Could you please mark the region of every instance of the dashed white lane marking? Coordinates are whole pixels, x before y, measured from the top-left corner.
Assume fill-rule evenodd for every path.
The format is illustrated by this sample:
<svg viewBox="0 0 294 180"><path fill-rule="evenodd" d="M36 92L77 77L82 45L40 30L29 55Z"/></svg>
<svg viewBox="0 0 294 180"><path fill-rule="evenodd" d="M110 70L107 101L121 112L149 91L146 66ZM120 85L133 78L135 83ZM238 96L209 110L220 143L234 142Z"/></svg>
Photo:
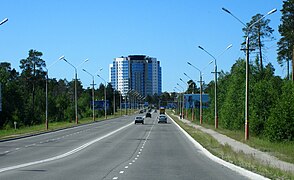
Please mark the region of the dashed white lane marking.
<svg viewBox="0 0 294 180"><path fill-rule="evenodd" d="M17 165L3 168L0 169L0 173L3 172L16 169L22 168L38 164L46 163L52 161L64 158L65 157L69 156L78 152L99 141L112 135L134 124L132 122L128 124L107 134L91 141L85 144L70 151L63 154L46 159L31 162Z"/></svg>
<svg viewBox="0 0 294 180"><path fill-rule="evenodd" d="M132 165L132 163L129 163L129 165Z"/></svg>
<svg viewBox="0 0 294 180"><path fill-rule="evenodd" d="M125 166L125 169L128 169L128 166Z"/></svg>
<svg viewBox="0 0 294 180"><path fill-rule="evenodd" d="M135 163L135 160L131 161L134 163Z"/></svg>
<svg viewBox="0 0 294 180"><path fill-rule="evenodd" d="M141 154L141 152L138 152L138 154Z"/></svg>
<svg viewBox="0 0 294 180"><path fill-rule="evenodd" d="M138 158L135 158L136 161Z"/></svg>
<svg viewBox="0 0 294 180"><path fill-rule="evenodd" d="M19 150L21 148L15 148L15 150Z"/></svg>
<svg viewBox="0 0 294 180"><path fill-rule="evenodd" d="M137 155L138 158L140 155Z"/></svg>
<svg viewBox="0 0 294 180"><path fill-rule="evenodd" d="M6 151L3 153L9 153L11 151Z"/></svg>
<svg viewBox="0 0 294 180"><path fill-rule="evenodd" d="M119 179L118 178L118 177L114 177L113 180Z"/></svg>
<svg viewBox="0 0 294 180"><path fill-rule="evenodd" d="M123 171L118 172L121 174L122 174L125 172Z"/></svg>

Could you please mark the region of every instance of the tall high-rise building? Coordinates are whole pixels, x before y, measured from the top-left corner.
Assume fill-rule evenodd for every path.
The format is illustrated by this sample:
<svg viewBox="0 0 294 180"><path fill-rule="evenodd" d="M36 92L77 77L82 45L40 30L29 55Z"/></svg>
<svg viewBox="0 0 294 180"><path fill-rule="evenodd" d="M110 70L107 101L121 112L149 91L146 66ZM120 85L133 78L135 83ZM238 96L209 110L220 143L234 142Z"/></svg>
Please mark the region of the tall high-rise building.
<svg viewBox="0 0 294 180"><path fill-rule="evenodd" d="M150 57L143 55L131 55L127 57L123 57L115 58L112 64L110 64L110 80L113 87L117 90L121 92L124 97L128 92L128 91L133 90L137 92L143 96L156 94L160 95L162 91L161 71L160 62L155 58Z"/></svg>

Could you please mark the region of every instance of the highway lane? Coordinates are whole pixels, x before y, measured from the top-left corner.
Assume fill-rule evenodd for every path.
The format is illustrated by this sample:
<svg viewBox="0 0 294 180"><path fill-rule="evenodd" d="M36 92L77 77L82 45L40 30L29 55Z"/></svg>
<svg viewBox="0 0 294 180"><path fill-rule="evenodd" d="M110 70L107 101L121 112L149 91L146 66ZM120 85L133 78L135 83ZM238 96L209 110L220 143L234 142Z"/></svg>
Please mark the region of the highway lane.
<svg viewBox="0 0 294 180"><path fill-rule="evenodd" d="M0 156L0 169L6 167L52 157L67 152L84 144L108 134L121 127L125 127L77 152L63 158L47 162L7 171L0 173L0 179L105 179L205 179L245 179L244 177L225 167L212 161L201 153L183 134L170 120L168 124L156 124L156 118L157 114L152 113L152 118L145 118L146 121L144 125L139 124L135 125L132 123L133 117L126 117L102 122L48 135L19 140L15 142L10 142L0 143L0 147L4 150L14 148L18 145L23 145L31 143L36 143L41 140L43 141L49 138L59 138L65 136L65 138L50 142L46 145L41 145L30 146L26 151L24 147L16 151ZM75 135L66 136L73 133Z"/></svg>

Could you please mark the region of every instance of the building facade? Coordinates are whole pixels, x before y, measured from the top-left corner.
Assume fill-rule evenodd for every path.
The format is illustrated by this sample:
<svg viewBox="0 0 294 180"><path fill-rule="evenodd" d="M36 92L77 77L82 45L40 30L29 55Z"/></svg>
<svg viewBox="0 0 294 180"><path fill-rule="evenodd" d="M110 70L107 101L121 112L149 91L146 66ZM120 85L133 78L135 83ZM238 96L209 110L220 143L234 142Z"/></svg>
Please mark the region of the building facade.
<svg viewBox="0 0 294 180"><path fill-rule="evenodd" d="M112 64L110 64L110 80L113 87L117 90L121 92L124 97L128 92L132 90L138 93L142 96L158 94L160 95L162 91L161 71L160 62L155 58L150 57L143 55L131 55L127 57L123 57L115 58Z"/></svg>

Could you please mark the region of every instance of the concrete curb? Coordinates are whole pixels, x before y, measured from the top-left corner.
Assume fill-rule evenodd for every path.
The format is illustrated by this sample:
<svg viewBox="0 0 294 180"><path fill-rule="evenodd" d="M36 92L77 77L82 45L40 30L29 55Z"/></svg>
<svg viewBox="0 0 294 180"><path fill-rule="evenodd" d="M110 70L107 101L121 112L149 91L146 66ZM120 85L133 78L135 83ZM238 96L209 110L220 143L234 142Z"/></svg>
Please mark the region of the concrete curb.
<svg viewBox="0 0 294 180"><path fill-rule="evenodd" d="M167 115L170 119L182 132L194 145L194 146L202 151L205 156L206 156L215 162L228 168L244 176L245 177L252 179L268 180L269 179L265 177L250 171L243 168L235 165L231 163L227 162L212 154L207 150L193 138L183 129L168 115Z"/></svg>

